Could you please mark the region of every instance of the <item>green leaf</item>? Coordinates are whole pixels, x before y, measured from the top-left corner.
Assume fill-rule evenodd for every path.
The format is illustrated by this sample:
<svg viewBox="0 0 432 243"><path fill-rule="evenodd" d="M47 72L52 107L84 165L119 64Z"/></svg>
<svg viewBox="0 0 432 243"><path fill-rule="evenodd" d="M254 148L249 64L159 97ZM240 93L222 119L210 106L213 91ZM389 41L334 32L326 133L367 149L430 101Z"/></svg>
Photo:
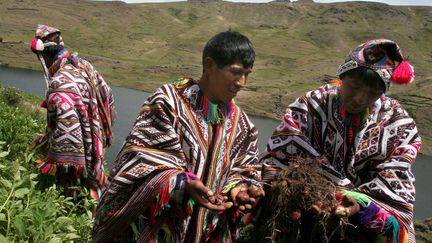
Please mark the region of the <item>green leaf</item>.
<svg viewBox="0 0 432 243"><path fill-rule="evenodd" d="M9 190L4 189L6 188L0 187L0 201L5 200L6 200L6 198L9 192Z"/></svg>
<svg viewBox="0 0 432 243"><path fill-rule="evenodd" d="M61 225L69 225L73 223L73 220L67 217L63 216L62 216L58 218L57 218L55 222L56 224Z"/></svg>
<svg viewBox="0 0 432 243"><path fill-rule="evenodd" d="M86 210L87 216L89 219L92 219L93 215L91 211L90 210Z"/></svg>
<svg viewBox="0 0 432 243"><path fill-rule="evenodd" d="M30 192L31 191L27 188L19 188L21 189L17 189L14 193L14 196L18 198L22 198Z"/></svg>
<svg viewBox="0 0 432 243"><path fill-rule="evenodd" d="M56 237L55 237L51 239L50 240L48 243L60 243L61 241L61 239Z"/></svg>
<svg viewBox="0 0 432 243"><path fill-rule="evenodd" d="M0 234L0 243L6 243L10 242L4 235Z"/></svg>
<svg viewBox="0 0 432 243"><path fill-rule="evenodd" d="M70 233L66 235L66 239L69 240L79 239L80 237L80 236L74 233Z"/></svg>
<svg viewBox="0 0 432 243"><path fill-rule="evenodd" d="M76 232L76 229L71 225L69 225L65 228L70 232Z"/></svg>
<svg viewBox="0 0 432 243"><path fill-rule="evenodd" d="M6 215L2 213L0 213L0 221L6 221Z"/></svg>
<svg viewBox="0 0 432 243"><path fill-rule="evenodd" d="M34 173L30 174L30 179L32 179L32 180L38 177L38 175L39 174Z"/></svg>
<svg viewBox="0 0 432 243"><path fill-rule="evenodd" d="M4 185L3 186L7 188L11 188L12 187L12 183L9 181L5 179L0 179L0 183Z"/></svg>
<svg viewBox="0 0 432 243"><path fill-rule="evenodd" d="M25 227L26 229L24 222L21 217L15 217L13 221L13 225L14 225L16 230L17 230L20 237L23 237L25 234Z"/></svg>
<svg viewBox="0 0 432 243"><path fill-rule="evenodd" d="M21 178L21 174L19 170L16 170L14 177L15 182L16 181L19 181Z"/></svg>
<svg viewBox="0 0 432 243"><path fill-rule="evenodd" d="M30 180L28 176L26 175L25 175L20 179L22 180L17 180L19 181L15 184L15 188L19 188L23 187L22 188L26 187L30 185Z"/></svg>
<svg viewBox="0 0 432 243"><path fill-rule="evenodd" d="M0 152L0 158L3 158L7 156L8 154L9 156L9 151L2 151L4 152Z"/></svg>

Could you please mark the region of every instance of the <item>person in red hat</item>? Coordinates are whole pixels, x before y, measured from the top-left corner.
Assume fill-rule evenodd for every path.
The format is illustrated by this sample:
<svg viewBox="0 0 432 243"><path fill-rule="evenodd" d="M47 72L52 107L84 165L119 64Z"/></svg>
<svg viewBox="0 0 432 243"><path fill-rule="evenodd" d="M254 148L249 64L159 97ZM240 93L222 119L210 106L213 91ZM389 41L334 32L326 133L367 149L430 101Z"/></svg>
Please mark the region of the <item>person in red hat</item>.
<svg viewBox="0 0 432 243"><path fill-rule="evenodd" d="M415 122L396 100L385 95L391 83L408 84L414 80L414 68L403 57L399 47L394 41L383 39L369 40L351 51L346 60L337 70L338 80L334 80L316 90L307 93L289 106L280 125L276 128L269 140L266 151L261 154L260 160L263 164L263 183L270 183L276 174L288 164L300 157L324 158L321 163L325 176L341 190L337 198L342 201L342 206L338 210L337 215L349 216L349 220L361 234L356 242L372 242L380 237L390 242L415 242L413 223L413 206L415 198L414 176L410 168L421 148L421 141ZM294 212L298 221L303 212Z"/></svg>
<svg viewBox="0 0 432 243"><path fill-rule="evenodd" d="M41 106L47 109L47 124L46 133L42 136L38 137L34 143L34 147L41 148L46 152L46 158L40 162L39 168L42 174L56 176L58 183L64 186L66 193L71 196L76 196L76 190L69 190L70 187L80 185L89 189L91 197L97 200L101 194L106 178L104 171L104 165L105 159L104 148L110 145L113 136L111 126L115 117L114 98L110 88L101 75L89 62L79 57L76 53L70 54L64 46L61 33L58 29L44 25L39 25L36 31L35 39L31 42L31 50L36 54L42 65L47 88L45 99Z"/></svg>

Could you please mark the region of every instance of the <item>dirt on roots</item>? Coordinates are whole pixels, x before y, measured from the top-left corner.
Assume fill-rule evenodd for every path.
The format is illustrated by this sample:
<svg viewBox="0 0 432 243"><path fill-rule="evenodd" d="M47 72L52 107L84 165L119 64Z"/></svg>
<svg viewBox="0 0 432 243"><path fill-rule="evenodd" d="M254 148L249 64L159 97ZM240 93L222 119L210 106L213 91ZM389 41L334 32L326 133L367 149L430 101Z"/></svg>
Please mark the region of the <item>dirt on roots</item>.
<svg viewBox="0 0 432 243"><path fill-rule="evenodd" d="M340 227L344 221L327 213L318 214L313 208L317 206L322 209L330 209L335 207L337 203L335 198L336 188L330 181L323 176L321 167L317 161L306 160L291 164L278 173L267 189L268 193L267 205L262 213L262 226L259 233L264 236L266 242L329 242L336 231L341 232Z"/></svg>

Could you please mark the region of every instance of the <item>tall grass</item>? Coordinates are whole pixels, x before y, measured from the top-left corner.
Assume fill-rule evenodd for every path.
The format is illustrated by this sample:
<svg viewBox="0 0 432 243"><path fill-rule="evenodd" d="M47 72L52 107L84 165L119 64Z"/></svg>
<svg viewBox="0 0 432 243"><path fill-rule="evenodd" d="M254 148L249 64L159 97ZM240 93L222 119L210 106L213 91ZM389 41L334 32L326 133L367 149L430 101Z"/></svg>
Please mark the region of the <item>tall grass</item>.
<svg viewBox="0 0 432 243"><path fill-rule="evenodd" d="M44 178L44 189L41 185L42 179L37 172L35 160L43 156L31 150L31 143L36 133L44 131L44 113L36 106L38 98L29 95L12 88L0 87L0 242L89 242L92 219L91 210L96 202L85 199L76 204L70 197L62 196L62 188L58 188L53 183L48 186Z"/></svg>

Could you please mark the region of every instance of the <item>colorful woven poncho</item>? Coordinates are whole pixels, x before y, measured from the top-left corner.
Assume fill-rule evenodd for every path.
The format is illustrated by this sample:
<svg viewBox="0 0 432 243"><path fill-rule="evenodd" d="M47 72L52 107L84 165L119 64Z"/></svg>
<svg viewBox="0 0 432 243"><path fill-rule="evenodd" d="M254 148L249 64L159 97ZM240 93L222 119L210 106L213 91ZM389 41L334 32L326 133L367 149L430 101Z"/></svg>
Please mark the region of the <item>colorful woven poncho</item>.
<svg viewBox="0 0 432 243"><path fill-rule="evenodd" d="M236 240L236 211L216 212L194 206L184 189L187 180L192 179L201 180L204 185L216 193L226 192L235 185L245 182L259 185L261 167L258 163L257 154L257 130L245 114L233 102L216 108L203 95L198 85L192 79L186 79L176 83L162 86L144 103L132 129L113 167L104 193L97 210L93 235L93 242L119 241L156 242L230 242Z"/></svg>
<svg viewBox="0 0 432 243"><path fill-rule="evenodd" d="M358 199L363 198L368 200L358 200L363 209L356 215L355 223L364 228L365 235L372 234L372 238L385 237L387 242L407 242L415 242L413 223L413 206L415 198L414 176L411 171L411 167L421 147L421 141L414 121L400 105L397 101L383 95L362 117L356 117L358 125L347 122L347 118L338 96L340 81L336 81L308 93L290 105L280 125L276 128L267 145L267 151L262 154L260 160L264 163L263 178L265 182L271 181L275 174L298 156L305 157L324 157L329 161L322 165L328 178L332 180L336 185L349 191L358 192L364 196L353 194ZM353 124L356 130L351 134Z"/></svg>
<svg viewBox="0 0 432 243"><path fill-rule="evenodd" d="M33 146L46 148L46 158L40 162L39 168L43 174L57 175L60 181L73 185L82 185L90 189L91 196L97 200L101 194L106 178L103 164L105 160L103 149L111 144L112 137L111 124L115 118L114 99L110 88L101 76L89 62L70 54L67 50L63 48L55 61L49 68L49 86L42 106L47 108L47 125L46 134L37 138Z"/></svg>

